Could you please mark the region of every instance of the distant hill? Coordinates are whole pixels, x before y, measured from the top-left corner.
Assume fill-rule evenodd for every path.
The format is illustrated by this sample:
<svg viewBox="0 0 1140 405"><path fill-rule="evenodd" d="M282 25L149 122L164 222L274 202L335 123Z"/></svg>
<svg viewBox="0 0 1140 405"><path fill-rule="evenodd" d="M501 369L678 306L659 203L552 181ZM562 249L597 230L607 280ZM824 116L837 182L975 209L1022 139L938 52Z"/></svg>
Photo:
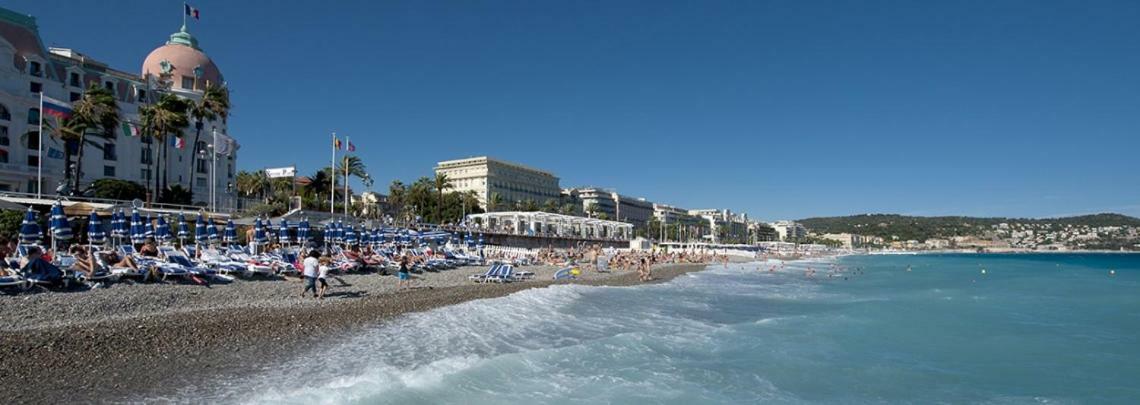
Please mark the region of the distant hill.
<svg viewBox="0 0 1140 405"><path fill-rule="evenodd" d="M917 240L922 241L932 238L943 238L957 236L978 236L1000 223L1034 225L1055 230L1068 226L1081 227L1128 226L1140 228L1140 218L1110 213L1057 218L1015 218L950 216L932 217L910 216L891 214L870 214L836 217L819 217L803 219L798 221L814 233L849 233L882 237L889 240L893 237L903 240Z"/></svg>

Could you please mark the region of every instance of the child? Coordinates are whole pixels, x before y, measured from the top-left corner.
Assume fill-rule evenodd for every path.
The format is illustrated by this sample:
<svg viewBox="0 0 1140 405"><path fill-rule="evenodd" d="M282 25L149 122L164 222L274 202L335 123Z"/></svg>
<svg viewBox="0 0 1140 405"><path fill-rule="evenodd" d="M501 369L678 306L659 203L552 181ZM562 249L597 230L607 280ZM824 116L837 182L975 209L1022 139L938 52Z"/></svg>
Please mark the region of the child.
<svg viewBox="0 0 1140 405"><path fill-rule="evenodd" d="M318 281L320 286L319 289L319 298L322 299L329 286L327 282L327 278L331 265L331 258L327 256L322 256L319 260L319 264Z"/></svg>

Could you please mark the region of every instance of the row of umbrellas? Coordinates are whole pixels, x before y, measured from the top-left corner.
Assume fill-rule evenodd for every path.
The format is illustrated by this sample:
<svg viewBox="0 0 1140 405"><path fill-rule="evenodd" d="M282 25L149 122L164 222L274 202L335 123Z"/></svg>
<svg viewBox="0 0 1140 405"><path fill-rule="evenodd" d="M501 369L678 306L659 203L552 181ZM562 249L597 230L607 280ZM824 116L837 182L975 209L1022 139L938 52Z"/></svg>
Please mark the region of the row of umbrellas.
<svg viewBox="0 0 1140 405"><path fill-rule="evenodd" d="M176 238L183 241L190 237L189 226L184 215L178 214L176 231L172 231L170 224L165 216L158 216L154 222L149 213L143 218L137 210L132 210L129 220L122 209L113 213L110 219L110 236L104 228L101 219L94 211L90 214L87 232L89 244L103 244L108 237L120 241L128 239L133 243L142 243L148 238L154 238L159 241L168 242ZM374 228L370 230L362 228L358 233L352 224L345 225L340 221L328 224L324 229L324 240L351 245L391 242L405 243L430 241L458 243L459 235L446 232L420 233L410 230L380 229ZM254 223L253 243L260 245L268 243L271 237L285 243L295 241L301 243L313 240L309 219L304 219L297 224L296 238L292 237L288 220L282 220L275 232L271 220L257 218ZM213 221L207 222L201 213L195 220L194 239L200 241L233 243L237 240L236 228L232 220L227 221L220 238L218 230ZM58 202L51 207L49 227L54 242L71 240L73 235L62 205ZM43 233L36 219L36 212L29 207L21 224L19 238L22 244L38 243ZM475 245L475 239L469 231L465 239L466 245ZM479 234L478 245L483 245L483 237Z"/></svg>

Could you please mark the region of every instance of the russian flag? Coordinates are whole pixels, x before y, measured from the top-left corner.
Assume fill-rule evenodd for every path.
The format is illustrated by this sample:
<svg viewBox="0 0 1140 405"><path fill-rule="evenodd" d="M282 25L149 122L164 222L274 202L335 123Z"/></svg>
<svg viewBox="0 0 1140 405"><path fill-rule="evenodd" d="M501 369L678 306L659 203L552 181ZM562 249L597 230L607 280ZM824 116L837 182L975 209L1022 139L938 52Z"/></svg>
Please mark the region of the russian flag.
<svg viewBox="0 0 1140 405"><path fill-rule="evenodd" d="M73 111L70 104L62 101L45 96L44 97L41 92L42 102L42 113L51 116L61 119L69 118L73 113Z"/></svg>
<svg viewBox="0 0 1140 405"><path fill-rule="evenodd" d="M197 20L200 20L199 9L192 7L188 4L184 2L185 14Z"/></svg>

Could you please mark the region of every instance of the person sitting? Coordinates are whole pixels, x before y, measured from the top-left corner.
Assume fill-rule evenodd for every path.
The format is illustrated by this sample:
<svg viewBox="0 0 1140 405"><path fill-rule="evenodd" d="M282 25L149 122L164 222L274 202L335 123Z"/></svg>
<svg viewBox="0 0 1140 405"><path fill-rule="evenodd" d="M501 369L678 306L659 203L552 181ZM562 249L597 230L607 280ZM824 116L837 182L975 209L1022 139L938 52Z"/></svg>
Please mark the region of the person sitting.
<svg viewBox="0 0 1140 405"><path fill-rule="evenodd" d="M139 254L144 257L158 257L159 253L157 249L156 243L153 238L147 238L142 245L139 250Z"/></svg>
<svg viewBox="0 0 1140 405"><path fill-rule="evenodd" d="M98 267L92 255L88 254L88 251L86 247L79 245L73 245L70 249L70 253L76 260L74 264L71 268L74 271L83 273L90 278Z"/></svg>
<svg viewBox="0 0 1140 405"><path fill-rule="evenodd" d="M33 278L43 282L56 283L62 281L63 275L62 271L56 266L45 260L43 256L43 251L38 247L32 246L27 249L27 254L23 260L21 267L21 271L30 278Z"/></svg>
<svg viewBox="0 0 1140 405"><path fill-rule="evenodd" d="M128 256L120 257L115 251L106 251L100 253L102 258L110 267L117 268L129 268L134 270L138 270L138 266L132 258Z"/></svg>

